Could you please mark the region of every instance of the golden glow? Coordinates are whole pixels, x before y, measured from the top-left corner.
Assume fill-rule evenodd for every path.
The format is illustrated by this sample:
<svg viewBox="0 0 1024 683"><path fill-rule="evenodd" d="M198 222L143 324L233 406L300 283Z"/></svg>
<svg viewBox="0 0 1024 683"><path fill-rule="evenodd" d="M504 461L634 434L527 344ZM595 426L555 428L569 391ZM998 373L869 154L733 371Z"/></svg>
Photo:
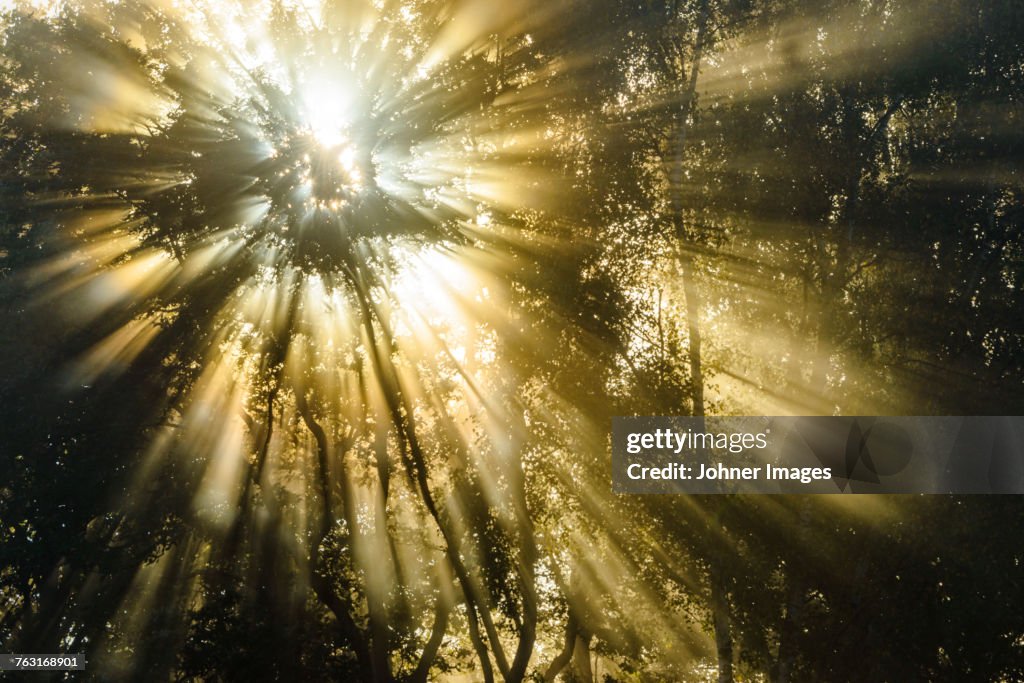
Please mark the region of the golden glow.
<svg viewBox="0 0 1024 683"><path fill-rule="evenodd" d="M464 610L467 596L483 592L490 548L480 534L505 532L517 558L540 546L535 585L546 608L576 600L600 607L636 631L656 633L671 662L688 663L711 649L691 602L672 610L642 581L631 543L645 542L665 571L680 579L676 590L704 591L701 571L687 564L686 549L660 547L655 539L636 539L606 481L606 424L593 424L551 386L584 369L555 367L568 342L559 328L575 324L528 291L530 259L585 242L558 214L575 194L592 134L560 113L548 77L590 64L530 54L535 64L499 87L499 49L533 49L555 10L513 1L284 3L230 2L169 0L150 8L181 33L169 47L142 26L112 26L102 5L80 10L131 50L98 54L72 44L65 110L47 124L98 138L124 140L135 168L104 169L111 189L71 188L65 196L39 197L57 207L59 246L29 276L36 307L52 306L81 329L100 324L104 331L63 368L65 385L81 391L123 375L146 352L171 339L161 363L187 376L162 423L148 428L151 438L126 494L126 508L145 511L160 491L165 470L190 494L180 513L196 530L189 541L136 572L114 622L127 634L141 629L164 581L178 570L177 596L185 609L198 610L205 599L198 577L225 547L274 556L300 579L286 587L305 606L318 573L317 559L346 542L367 600L396 608L398 593L421 624L414 632L425 642L435 605L447 603L463 609L452 620L492 616L509 633L498 608L486 601ZM647 245L623 297L687 351L685 296L666 245ZM819 396L773 395L764 377L721 371L707 391L709 406L728 396L751 413L832 412ZM750 332L723 303L701 310L708 356L727 350L760 359L787 357L770 332ZM708 71L712 97L724 97L739 86L734 63L768 58L751 48L737 49ZM723 544L735 543L704 505L688 498L678 517ZM665 104L638 76L615 107L626 115ZM662 343L651 324L626 339L625 358L652 356ZM736 269L710 273L709 280L753 299L758 291ZM534 651L548 660L560 649L559 634L546 632ZM769 502L764 518L793 525L792 509ZM453 652L473 652L464 627L444 643ZM624 361L607 392L625 392L632 369ZM142 665L125 646L121 672ZM457 578L458 561L465 562L472 580ZM519 366L538 368L533 378L520 377ZM759 258L736 248L736 260ZM535 526L528 505L542 509ZM529 437L545 433L552 447Z"/></svg>

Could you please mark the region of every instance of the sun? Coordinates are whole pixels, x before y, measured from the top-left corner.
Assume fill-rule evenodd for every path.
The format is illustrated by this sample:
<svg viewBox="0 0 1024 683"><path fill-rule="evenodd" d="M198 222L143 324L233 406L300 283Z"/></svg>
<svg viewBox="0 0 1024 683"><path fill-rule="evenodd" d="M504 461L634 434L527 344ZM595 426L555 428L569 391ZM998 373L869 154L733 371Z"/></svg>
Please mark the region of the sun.
<svg viewBox="0 0 1024 683"><path fill-rule="evenodd" d="M302 114L315 141L325 149L333 149L347 142L346 130L354 123L357 87L353 81L347 78L317 76L300 86L300 95Z"/></svg>

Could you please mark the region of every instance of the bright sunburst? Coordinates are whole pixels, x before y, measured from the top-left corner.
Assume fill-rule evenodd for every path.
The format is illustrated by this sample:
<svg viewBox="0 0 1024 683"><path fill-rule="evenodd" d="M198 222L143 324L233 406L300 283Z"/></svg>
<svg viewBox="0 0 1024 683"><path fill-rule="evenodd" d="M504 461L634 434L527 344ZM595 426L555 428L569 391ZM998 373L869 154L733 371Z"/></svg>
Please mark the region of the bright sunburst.
<svg viewBox="0 0 1024 683"><path fill-rule="evenodd" d="M154 486L171 471L191 497L183 512L210 536L199 553L177 557L201 571L175 588L190 610L204 610L204 593L224 589L223 576L239 553L278 543L296 583L284 593L301 606L310 590L330 612L363 673L380 665L370 659L397 644L363 640L362 628L388 628L431 663L455 605L464 604L481 664L519 677L529 659L534 637L525 631L504 647L499 633L517 633L492 608L476 577L485 558L468 551L463 537L496 522L514 555L536 555L532 539L517 532L529 524L518 462L505 445L514 426L499 406L511 376L501 367L497 331L506 325L510 302L500 276L507 256L485 246L508 240L551 188L541 189L537 164L557 151L533 132L546 115L540 104L500 95L503 77L536 78L496 45L481 4L453 12L446 3L365 3L311 5L193 3L68 11L85 31L57 58L93 83L76 90L66 114L43 125L62 127L100 155L116 147L124 164L81 180L69 196L56 198L70 229L62 250L33 271L38 300L63 306L81 323L109 329L65 369L65 385L75 392L103 384L154 353L166 365L191 367L188 384L168 389L167 426L154 429L124 501L137 514L148 508ZM138 573L116 629L132 629L166 566L157 562ZM473 512L450 498L472 481L497 514ZM512 570L529 590L515 599L535 611L532 561ZM367 576L354 603L344 582Z"/></svg>

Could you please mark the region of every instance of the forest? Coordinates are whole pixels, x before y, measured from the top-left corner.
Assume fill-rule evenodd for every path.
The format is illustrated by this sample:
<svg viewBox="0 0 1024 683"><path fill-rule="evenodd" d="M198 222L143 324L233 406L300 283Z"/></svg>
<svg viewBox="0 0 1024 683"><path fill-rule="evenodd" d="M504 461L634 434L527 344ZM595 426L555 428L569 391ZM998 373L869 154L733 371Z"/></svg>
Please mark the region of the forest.
<svg viewBox="0 0 1024 683"><path fill-rule="evenodd" d="M611 492L610 430L613 416L1014 415L1024 401L1024 4L1009 0L6 0L0 17L0 652L85 654L86 670L33 675L39 680L148 681L816 682L1024 681L1024 501L1013 495L626 495Z"/></svg>

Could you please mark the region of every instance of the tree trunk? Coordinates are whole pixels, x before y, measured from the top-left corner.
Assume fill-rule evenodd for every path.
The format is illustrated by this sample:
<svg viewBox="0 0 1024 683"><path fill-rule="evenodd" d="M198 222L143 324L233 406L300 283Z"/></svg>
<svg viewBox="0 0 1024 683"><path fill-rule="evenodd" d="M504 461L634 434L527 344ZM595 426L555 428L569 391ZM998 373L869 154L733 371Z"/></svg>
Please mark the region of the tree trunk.
<svg viewBox="0 0 1024 683"><path fill-rule="evenodd" d="M788 683L792 678L799 652L797 640L802 627L808 589L804 574L787 565L785 569L786 591L786 600L785 609L779 629L779 647L774 672L773 683ZM796 525L796 545L797 549L806 548L810 542L813 513L810 496L802 496L797 499L798 519ZM795 565L797 558L790 564Z"/></svg>
<svg viewBox="0 0 1024 683"><path fill-rule="evenodd" d="M687 238L681 193L683 178L688 122L696 100L696 88L707 37L710 10L708 0L702 0L700 4L693 57L680 111L680 124L670 176L670 182L673 223L686 308L692 411L693 416L703 421L705 410L700 314L702 303L695 276L695 261L685 249ZM725 577L722 572L723 563L713 553L709 560L711 599L719 683L733 683L733 645Z"/></svg>
<svg viewBox="0 0 1024 683"><path fill-rule="evenodd" d="M569 664L572 658L576 643L578 632L575 616L570 608L565 631L565 638L563 648L551 663L543 675L543 679L545 683L552 683L555 679Z"/></svg>
<svg viewBox="0 0 1024 683"><path fill-rule="evenodd" d="M430 637L425 645L416 669L409 677L410 683L426 683L429 677L429 673L442 643L446 631L450 611L444 595L439 594L435 608L435 618Z"/></svg>
<svg viewBox="0 0 1024 683"><path fill-rule="evenodd" d="M791 574L787 576L787 591L785 612L780 630L778 654L774 674L772 678L773 683L788 683L792 678L798 652L795 641L802 621L804 598L803 581Z"/></svg>
<svg viewBox="0 0 1024 683"><path fill-rule="evenodd" d="M591 635L577 632L575 640L572 658L573 673L575 674L577 680L588 683L594 680L593 671L590 657L591 653L590 649Z"/></svg>
<svg viewBox="0 0 1024 683"><path fill-rule="evenodd" d="M412 410L400 385L398 372L390 358L381 352L373 324L375 320L380 324L386 339L394 338L383 316L371 305L365 283L356 273L352 273L352 286L361 312L368 350L392 422L396 428L401 456L411 486L419 491L422 501L441 535L445 551L466 601L467 617L471 635L486 681L491 679L491 668L487 647L483 643L478 626L478 617L484 628L494 659L503 678L509 679L510 669L489 608L478 591L462 558L457 540L442 517L429 485L426 459L420 445Z"/></svg>
<svg viewBox="0 0 1024 683"><path fill-rule="evenodd" d="M733 644L727 592L725 578L720 569L725 563L718 560L712 564L711 585L711 599L712 613L715 636L716 656L718 671L718 683L731 683L733 679Z"/></svg>

